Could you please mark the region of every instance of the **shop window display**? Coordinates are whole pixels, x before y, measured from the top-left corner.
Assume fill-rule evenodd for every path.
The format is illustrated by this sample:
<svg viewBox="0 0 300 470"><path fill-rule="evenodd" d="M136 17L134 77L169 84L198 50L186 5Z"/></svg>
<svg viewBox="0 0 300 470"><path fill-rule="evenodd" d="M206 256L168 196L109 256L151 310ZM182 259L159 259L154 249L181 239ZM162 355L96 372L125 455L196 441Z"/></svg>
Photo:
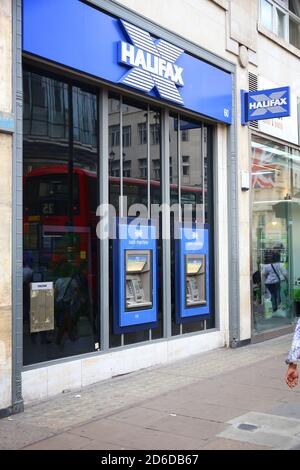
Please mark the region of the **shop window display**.
<svg viewBox="0 0 300 470"><path fill-rule="evenodd" d="M299 153L295 150L256 136L252 143L252 191L253 195L252 216L252 270L254 328L255 332L259 332L284 326L292 323L296 315L299 315L300 297L299 245L300 227L300 191L299 184L300 162Z"/></svg>

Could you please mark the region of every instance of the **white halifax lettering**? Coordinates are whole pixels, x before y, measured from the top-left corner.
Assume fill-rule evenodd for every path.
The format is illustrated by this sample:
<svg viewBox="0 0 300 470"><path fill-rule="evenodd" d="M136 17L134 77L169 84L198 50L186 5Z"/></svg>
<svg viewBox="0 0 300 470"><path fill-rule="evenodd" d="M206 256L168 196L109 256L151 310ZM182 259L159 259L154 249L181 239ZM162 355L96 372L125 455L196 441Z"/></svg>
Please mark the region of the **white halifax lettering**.
<svg viewBox="0 0 300 470"><path fill-rule="evenodd" d="M149 72L162 77L173 82L178 85L184 86L184 84L182 76L183 68L178 66L159 57L155 55L145 51L125 42L121 42L121 61L124 63L133 67L139 67Z"/></svg>
<svg viewBox="0 0 300 470"><path fill-rule="evenodd" d="M271 100L273 99L257 102L253 102L249 103L249 109L251 110L255 110L261 108L266 108L279 106L283 105L287 105L287 98L279 98L281 99Z"/></svg>

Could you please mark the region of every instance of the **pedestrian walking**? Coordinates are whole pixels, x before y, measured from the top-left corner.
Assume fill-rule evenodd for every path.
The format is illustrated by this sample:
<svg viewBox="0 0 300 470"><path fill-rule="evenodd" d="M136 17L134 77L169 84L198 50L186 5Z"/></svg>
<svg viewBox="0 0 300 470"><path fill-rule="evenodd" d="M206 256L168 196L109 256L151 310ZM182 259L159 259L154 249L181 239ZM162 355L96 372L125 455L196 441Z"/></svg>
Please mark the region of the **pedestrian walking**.
<svg viewBox="0 0 300 470"><path fill-rule="evenodd" d="M281 303L281 282L288 279L287 271L284 266L280 261L280 254L277 250L273 250L269 255L268 253L269 258L267 263L263 265L261 273L265 283L265 287L266 287L271 296L272 308L273 312L276 312Z"/></svg>
<svg viewBox="0 0 300 470"><path fill-rule="evenodd" d="M286 382L289 387L293 389L296 385L297 387L299 375L297 367L297 362L300 358L300 318L297 323L293 339L291 348L287 358L286 363L288 364L288 368L286 376Z"/></svg>

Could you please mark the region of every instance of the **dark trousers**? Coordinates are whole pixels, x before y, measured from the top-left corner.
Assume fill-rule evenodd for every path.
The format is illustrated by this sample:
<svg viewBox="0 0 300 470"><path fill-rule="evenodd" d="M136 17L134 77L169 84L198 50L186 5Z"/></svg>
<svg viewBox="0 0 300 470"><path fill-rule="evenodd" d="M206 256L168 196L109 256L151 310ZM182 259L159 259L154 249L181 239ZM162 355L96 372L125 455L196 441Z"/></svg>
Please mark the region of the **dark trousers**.
<svg viewBox="0 0 300 470"><path fill-rule="evenodd" d="M265 284L271 295L271 299L273 312L274 312L278 309L278 305L281 303L280 288L280 282L272 284Z"/></svg>

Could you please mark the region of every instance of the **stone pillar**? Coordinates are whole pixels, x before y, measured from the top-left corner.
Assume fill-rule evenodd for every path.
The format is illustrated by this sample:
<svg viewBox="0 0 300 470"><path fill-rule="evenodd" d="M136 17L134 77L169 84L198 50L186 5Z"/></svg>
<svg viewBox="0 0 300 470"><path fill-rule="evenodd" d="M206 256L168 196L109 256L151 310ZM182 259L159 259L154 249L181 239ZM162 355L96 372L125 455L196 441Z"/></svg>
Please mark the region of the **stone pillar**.
<svg viewBox="0 0 300 470"><path fill-rule="evenodd" d="M10 413L12 405L12 154L12 135L9 124L12 120L12 0L1 0L0 3L0 417Z"/></svg>

